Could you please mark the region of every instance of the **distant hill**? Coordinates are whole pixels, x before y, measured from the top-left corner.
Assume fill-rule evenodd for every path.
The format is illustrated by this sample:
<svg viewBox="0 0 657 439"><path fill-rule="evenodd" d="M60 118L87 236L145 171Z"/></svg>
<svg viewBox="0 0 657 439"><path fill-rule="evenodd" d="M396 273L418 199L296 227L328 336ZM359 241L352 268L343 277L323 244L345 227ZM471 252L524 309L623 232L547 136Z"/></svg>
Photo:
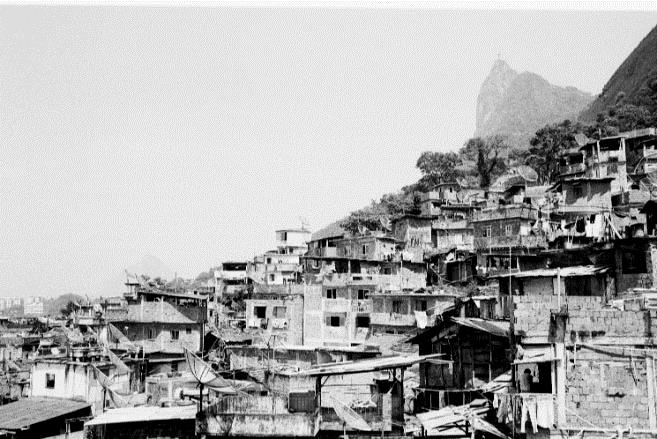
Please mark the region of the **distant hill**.
<svg viewBox="0 0 657 439"><path fill-rule="evenodd" d="M608 107L614 105L619 97L623 96L623 103L635 104L642 93L652 83L657 80L657 28L655 26L631 53L615 72L603 88L602 92L595 99L580 115L580 120L587 122L593 122L598 114L603 112Z"/></svg>
<svg viewBox="0 0 657 439"><path fill-rule="evenodd" d="M145 255L139 263L126 267L126 269L130 274L147 275L151 278L160 277L171 281L174 277L174 272L163 262L157 257L150 255ZM126 276L124 270L117 271L116 273L111 273L107 280L102 283L95 295L101 295L105 297L120 295L125 292L124 282L126 281Z"/></svg>
<svg viewBox="0 0 657 439"><path fill-rule="evenodd" d="M530 139L538 129L550 123L560 122L565 119L575 119L579 114L592 100L592 95L572 87L562 87L554 86L537 74L528 72L517 73L504 60L497 60L482 85L477 100L475 138L499 134L507 136L512 145L518 147L528 147Z"/></svg>

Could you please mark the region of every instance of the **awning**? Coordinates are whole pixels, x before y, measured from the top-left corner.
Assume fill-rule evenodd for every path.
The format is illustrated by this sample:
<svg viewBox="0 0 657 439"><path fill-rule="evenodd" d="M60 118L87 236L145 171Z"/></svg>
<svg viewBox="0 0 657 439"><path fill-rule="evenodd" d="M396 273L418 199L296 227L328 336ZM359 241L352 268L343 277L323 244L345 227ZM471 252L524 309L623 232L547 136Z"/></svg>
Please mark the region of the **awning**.
<svg viewBox="0 0 657 439"><path fill-rule="evenodd" d="M523 364L529 364L545 362L557 361L554 355L552 346L532 346L530 347L523 347L523 355L522 359L515 360L513 363L514 365Z"/></svg>

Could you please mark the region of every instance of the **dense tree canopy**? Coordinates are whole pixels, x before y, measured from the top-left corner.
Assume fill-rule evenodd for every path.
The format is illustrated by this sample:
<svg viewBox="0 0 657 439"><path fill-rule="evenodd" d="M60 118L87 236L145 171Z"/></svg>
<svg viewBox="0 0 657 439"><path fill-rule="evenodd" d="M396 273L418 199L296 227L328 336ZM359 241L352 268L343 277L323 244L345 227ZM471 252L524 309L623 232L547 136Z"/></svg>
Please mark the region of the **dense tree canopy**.
<svg viewBox="0 0 657 439"><path fill-rule="evenodd" d="M506 143L502 136L493 136L485 138L475 138L469 139L459 153L463 160L474 162L474 174L478 177L480 187L489 187L492 181L506 170L507 166L508 153L510 148Z"/></svg>

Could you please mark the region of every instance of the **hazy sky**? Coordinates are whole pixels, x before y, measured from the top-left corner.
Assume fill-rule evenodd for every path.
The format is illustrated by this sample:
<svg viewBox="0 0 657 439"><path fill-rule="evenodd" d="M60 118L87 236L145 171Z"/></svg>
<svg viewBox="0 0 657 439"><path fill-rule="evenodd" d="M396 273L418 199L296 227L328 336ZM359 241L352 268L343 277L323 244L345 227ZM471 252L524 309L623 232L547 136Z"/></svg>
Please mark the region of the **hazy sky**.
<svg viewBox="0 0 657 439"><path fill-rule="evenodd" d="M516 70L537 72L551 82L598 93L610 75L657 22L657 13L485 11L211 8L57 7L3 6L0 11L0 138L2 149L0 184L0 295L56 295L69 292L96 295L109 280L148 254L156 255L180 274L191 277L223 260L250 257L273 246L275 228L300 226L299 216L307 217L313 231L380 196L418 179L415 162L421 151L456 149L473 133L477 92L498 53Z"/></svg>

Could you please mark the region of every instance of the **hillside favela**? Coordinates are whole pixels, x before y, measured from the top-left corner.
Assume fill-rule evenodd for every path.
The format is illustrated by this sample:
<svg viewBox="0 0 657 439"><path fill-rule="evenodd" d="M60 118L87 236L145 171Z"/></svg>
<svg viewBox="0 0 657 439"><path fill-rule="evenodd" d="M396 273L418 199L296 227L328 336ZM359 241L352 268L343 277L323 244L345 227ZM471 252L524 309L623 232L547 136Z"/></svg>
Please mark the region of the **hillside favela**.
<svg viewBox="0 0 657 439"><path fill-rule="evenodd" d="M252 241L263 243L250 258L233 257L228 247L195 277L174 274L154 255L139 264L110 267L109 272L121 273L113 291L58 295L5 293L0 299L0 438L140 438L406 438L649 439L657 433L657 30L653 28L634 48L597 95L552 84L537 73L519 72L500 55L485 61L490 66L473 105L477 128L463 144L428 150L412 159L417 166L397 170L420 179L385 196L372 182L372 202L347 214L339 210L327 224L311 225L299 211L299 220L277 226ZM138 170L158 178L147 162L134 157ZM250 234L246 217L241 233ZM338 159L324 167L342 166ZM171 219L184 214L171 209ZM32 276L43 276L35 265Z"/></svg>

